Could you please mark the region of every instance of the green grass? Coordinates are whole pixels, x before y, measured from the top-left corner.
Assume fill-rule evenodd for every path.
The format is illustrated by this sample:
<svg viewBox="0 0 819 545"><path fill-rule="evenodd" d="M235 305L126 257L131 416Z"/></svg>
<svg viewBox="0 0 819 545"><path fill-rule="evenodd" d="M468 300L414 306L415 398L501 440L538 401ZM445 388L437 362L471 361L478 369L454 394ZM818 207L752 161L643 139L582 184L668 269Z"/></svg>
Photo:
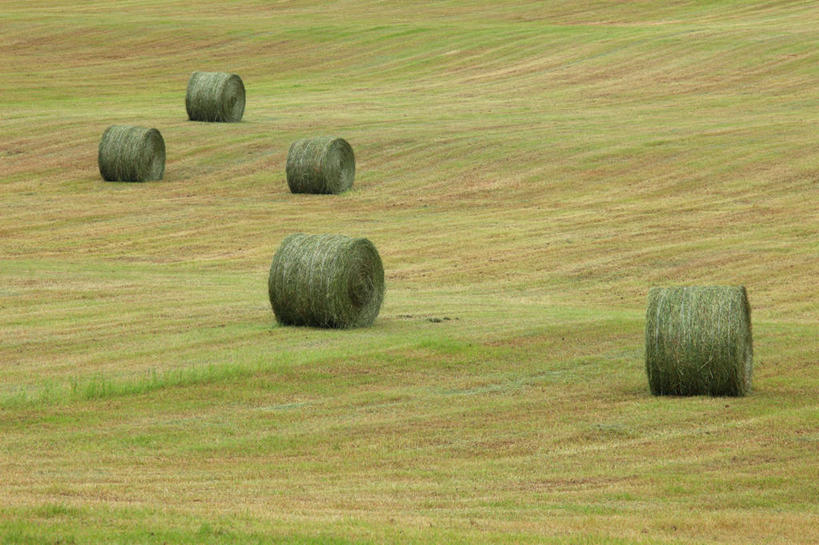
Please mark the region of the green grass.
<svg viewBox="0 0 819 545"><path fill-rule="evenodd" d="M0 16L0 543L324 543L775 544L816 542L819 422L819 262L819 154L816 147L819 16L805 2L364 2L183 2L141 0L124 3L4 2ZM671 284L747 285L752 312L755 363L753 392L746 398L653 398L645 378L643 332L647 288ZM266 278L274 251L292 232L337 233L372 239L384 262L388 292L373 328L344 331L278 327L267 300ZM352 190L340 196L292 195L285 180L285 161L290 142L314 134L338 134L356 149L357 176ZM161 182L121 184L100 181L95 156L102 131L112 123L158 127L167 143L166 173ZM239 73L248 91L242 123L205 125L186 121L184 90L194 69Z"/></svg>

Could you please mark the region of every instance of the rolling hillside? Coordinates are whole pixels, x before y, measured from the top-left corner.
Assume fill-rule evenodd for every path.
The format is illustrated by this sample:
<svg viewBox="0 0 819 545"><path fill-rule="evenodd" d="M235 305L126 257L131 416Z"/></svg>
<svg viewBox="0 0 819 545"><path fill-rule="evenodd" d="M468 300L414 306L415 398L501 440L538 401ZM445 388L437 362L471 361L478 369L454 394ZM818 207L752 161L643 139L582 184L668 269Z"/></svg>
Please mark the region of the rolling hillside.
<svg viewBox="0 0 819 545"><path fill-rule="evenodd" d="M0 543L581 544L817 543L819 536L819 9L809 1L386 1L82 2L4 0L0 13ZM644 312L649 286L743 283L753 306L754 391L745 398L659 398L650 396L644 370ZM279 242L292 232L341 233L373 240L384 262L388 293L372 328L338 331L276 326L267 297L267 271ZM354 189L340 196L292 195L284 178L289 143L314 133L344 136L356 151ZM111 123L158 127L168 148L165 178L142 184L103 182L97 168L97 144ZM248 100L242 123L217 124L188 122L184 102L188 76L197 69L241 74Z"/></svg>

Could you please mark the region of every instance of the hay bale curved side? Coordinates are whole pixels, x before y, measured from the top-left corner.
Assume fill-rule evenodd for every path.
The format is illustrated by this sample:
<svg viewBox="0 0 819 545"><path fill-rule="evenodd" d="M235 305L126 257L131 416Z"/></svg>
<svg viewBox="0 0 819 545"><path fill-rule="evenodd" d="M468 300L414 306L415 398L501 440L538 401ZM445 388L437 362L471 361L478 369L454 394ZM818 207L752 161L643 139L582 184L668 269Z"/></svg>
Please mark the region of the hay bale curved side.
<svg viewBox="0 0 819 545"><path fill-rule="evenodd" d="M371 325L378 314L383 300L385 289L383 264L375 247L368 239L329 234L313 235L298 233L285 238L273 258L268 279L268 290L270 302L277 320L280 324L335 328L363 327Z"/></svg>
<svg viewBox="0 0 819 545"><path fill-rule="evenodd" d="M287 183L292 193L337 194L348 190L353 184L355 173L355 159L352 147L345 139L329 136L303 139L293 142L289 149L286 166Z"/></svg>
<svg viewBox="0 0 819 545"><path fill-rule="evenodd" d="M245 89L241 78L235 74L216 72L193 72L189 80L186 95L186 109L190 120L195 121L218 122L236 122L241 121L245 107Z"/></svg>
<svg viewBox="0 0 819 545"><path fill-rule="evenodd" d="M105 130L100 141L98 149L98 163L100 174L105 181L129 181L138 182L156 180L161 180L164 174L165 164L165 145L163 137L157 129L134 126L112 125Z"/></svg>
<svg viewBox="0 0 819 545"><path fill-rule="evenodd" d="M646 368L651 392L655 395L685 395L742 396L751 390L753 355L750 308L745 287L708 286L693 287L652 288L648 295L645 336L646 348Z"/></svg>

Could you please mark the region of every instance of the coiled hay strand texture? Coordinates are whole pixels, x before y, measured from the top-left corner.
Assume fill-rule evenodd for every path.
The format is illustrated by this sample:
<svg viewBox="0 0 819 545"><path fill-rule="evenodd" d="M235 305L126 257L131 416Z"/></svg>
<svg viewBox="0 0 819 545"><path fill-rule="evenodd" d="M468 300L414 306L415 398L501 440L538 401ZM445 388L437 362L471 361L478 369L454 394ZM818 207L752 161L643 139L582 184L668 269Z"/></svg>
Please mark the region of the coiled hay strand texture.
<svg viewBox="0 0 819 545"><path fill-rule="evenodd" d="M245 90L242 80L238 75L218 72L194 72L189 79L186 96L186 107L189 119L193 121L220 122L236 122L241 121L245 107Z"/></svg>
<svg viewBox="0 0 819 545"><path fill-rule="evenodd" d="M134 126L113 125L107 128L103 134L99 144L98 153L98 163L101 176L105 181L120 181L139 182L162 179L165 167L165 145L163 137L157 129Z"/></svg>
<svg viewBox="0 0 819 545"><path fill-rule="evenodd" d="M273 258L268 279L269 298L278 323L285 325L301 325L332 328L346 328L370 326L378 314L385 293L384 272L380 257L374 245L367 239L330 234L312 235L298 233L286 237Z"/></svg>
<svg viewBox="0 0 819 545"><path fill-rule="evenodd" d="M753 360L750 308L745 287L709 286L705 287L683 287L653 288L649 291L646 318L646 367L651 392L655 395L690 395L741 396L750 391Z"/></svg>
<svg viewBox="0 0 819 545"><path fill-rule="evenodd" d="M343 139L329 136L311 138L298 140L291 145L288 154L286 166L287 182L292 193L336 194L344 192L352 186L355 174L355 160L353 150L349 143Z"/></svg>

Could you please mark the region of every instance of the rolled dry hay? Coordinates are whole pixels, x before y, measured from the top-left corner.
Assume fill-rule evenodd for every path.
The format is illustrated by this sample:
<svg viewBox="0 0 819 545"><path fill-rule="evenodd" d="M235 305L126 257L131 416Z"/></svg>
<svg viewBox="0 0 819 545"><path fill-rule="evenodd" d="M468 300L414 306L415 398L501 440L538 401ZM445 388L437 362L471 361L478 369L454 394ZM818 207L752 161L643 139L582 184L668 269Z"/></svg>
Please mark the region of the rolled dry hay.
<svg viewBox="0 0 819 545"><path fill-rule="evenodd" d="M368 239L329 234L311 235L299 233L285 238L273 258L268 279L269 298L277 320L280 324L335 328L365 327L372 324L379 312L385 290L383 266L376 248Z"/></svg>
<svg viewBox="0 0 819 545"><path fill-rule="evenodd" d="M189 79L186 96L186 108L190 120L195 121L218 122L237 122L241 120L245 106L245 90L242 80L238 75L218 72L194 72Z"/></svg>
<svg viewBox="0 0 819 545"><path fill-rule="evenodd" d="M345 191L352 186L355 174L355 160L353 151L349 143L343 139L329 136L311 138L298 140L290 146L286 166L287 182L292 193L337 194Z"/></svg>
<svg viewBox="0 0 819 545"><path fill-rule="evenodd" d="M750 310L745 287L708 286L704 287L687 287L653 288L649 291L646 318L646 366L651 393L655 395L688 395L741 396L750 391L753 357Z"/></svg>
<svg viewBox="0 0 819 545"><path fill-rule="evenodd" d="M101 176L105 181L127 181L138 182L163 179L165 164L165 144L162 136L157 129L132 126L113 125L107 128L103 134L99 144L98 153L98 163Z"/></svg>

